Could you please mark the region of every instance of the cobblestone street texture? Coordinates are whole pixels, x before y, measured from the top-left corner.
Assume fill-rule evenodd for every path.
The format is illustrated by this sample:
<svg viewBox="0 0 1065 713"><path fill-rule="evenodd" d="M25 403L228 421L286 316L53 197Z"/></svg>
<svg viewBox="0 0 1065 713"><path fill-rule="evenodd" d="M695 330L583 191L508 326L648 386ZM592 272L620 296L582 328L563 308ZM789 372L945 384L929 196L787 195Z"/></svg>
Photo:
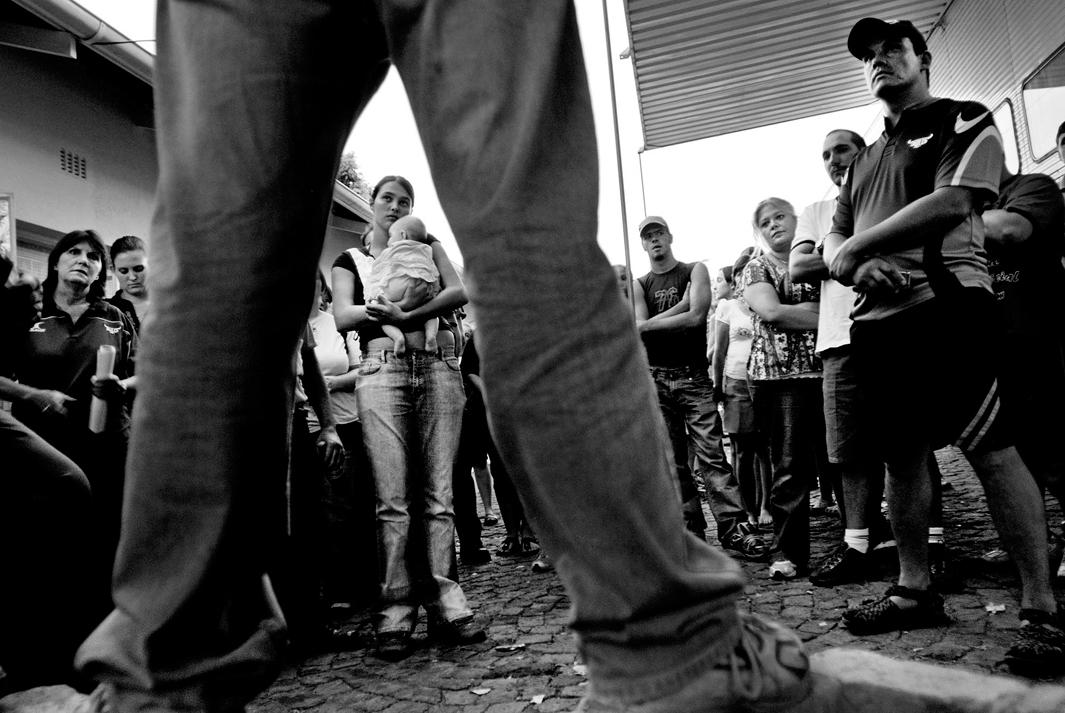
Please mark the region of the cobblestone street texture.
<svg viewBox="0 0 1065 713"><path fill-rule="evenodd" d="M460 566L460 580L488 633L488 641L475 646L446 649L427 643L423 621L417 629L415 653L399 663L389 663L373 657L369 612L358 612L345 625L363 645L355 651L316 656L285 669L276 682L249 706L249 713L343 712L406 713L448 712L479 713L553 712L574 710L587 682L572 635L566 628L569 601L555 573L534 574L531 559L498 558L494 552L504 536L501 524L485 530L485 543L493 552L492 563L477 567ZM772 617L800 632L811 653L845 647L884 654L895 659L931 663L979 674L1008 674L1000 660L1018 626L1018 580L1011 565L983 563L980 555L999 545L978 482L959 452L947 449L937 454L944 477L944 501L947 544L957 583L947 595L947 608L953 622L949 627L857 637L841 626L838 617L846 607L880 595L892 579L891 563L883 562L877 580L830 589L813 587L806 578L785 582L769 580L765 564L743 563L749 578L742 605L753 611ZM813 562L818 561L842 536L836 516L817 515L812 518ZM60 693L39 692L36 705L10 698L0 702L0 713L65 710ZM1055 503L1048 514L1055 527L1061 523L1061 513ZM1065 675L1047 682L1065 685Z"/></svg>
<svg viewBox="0 0 1065 713"><path fill-rule="evenodd" d="M461 584L489 632L486 643L466 648L442 649L426 644L424 624L415 633L420 645L411 657L399 663L386 663L372 656L370 619L365 612L350 621L365 637L365 649L316 657L285 670L276 683L249 707L250 713L292 713L296 711L369 711L385 713L427 713L432 710L477 713L557 712L574 710L586 683L572 634L566 628L569 601L555 573L537 574L531 571L532 561L493 556L492 563L475 568L460 566ZM849 606L880 595L892 579L891 567L885 562L878 580L830 589L813 587L806 578L788 582L770 581L765 564L743 563L749 579L743 603L748 609L777 619L800 632L811 653L835 647L848 647L878 652L898 659L922 661L986 673L1009 673L1000 662L1018 626L1018 580L1011 564L988 565L979 556L999 545L977 479L958 451L947 449L937 454L944 477L945 530L950 558L958 583L947 596L947 609L953 620L950 627L856 637L839 624L840 613ZM819 515L811 519L815 563L842 537L836 517ZM485 543L493 551L503 537L502 525L486 529ZM1055 503L1048 516L1056 526L1062 517ZM1065 684L1065 675L1050 682Z"/></svg>

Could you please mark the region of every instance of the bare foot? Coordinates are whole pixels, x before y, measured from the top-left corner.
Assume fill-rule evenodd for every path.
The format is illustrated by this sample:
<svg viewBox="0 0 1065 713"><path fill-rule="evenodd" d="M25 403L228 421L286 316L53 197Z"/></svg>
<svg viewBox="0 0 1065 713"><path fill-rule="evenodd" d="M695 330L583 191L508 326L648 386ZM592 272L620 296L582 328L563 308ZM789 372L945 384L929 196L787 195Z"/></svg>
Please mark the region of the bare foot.
<svg viewBox="0 0 1065 713"><path fill-rule="evenodd" d="M758 524L760 528L765 528L772 527L773 523L772 517L770 513L766 509L762 509L759 515L758 520Z"/></svg>
<svg viewBox="0 0 1065 713"><path fill-rule="evenodd" d="M436 337L426 338L425 343L425 351L431 353L435 353L438 349L438 343Z"/></svg>
<svg viewBox="0 0 1065 713"><path fill-rule="evenodd" d="M395 356L400 357L406 356L407 348L405 338L401 336L394 340L394 352Z"/></svg>

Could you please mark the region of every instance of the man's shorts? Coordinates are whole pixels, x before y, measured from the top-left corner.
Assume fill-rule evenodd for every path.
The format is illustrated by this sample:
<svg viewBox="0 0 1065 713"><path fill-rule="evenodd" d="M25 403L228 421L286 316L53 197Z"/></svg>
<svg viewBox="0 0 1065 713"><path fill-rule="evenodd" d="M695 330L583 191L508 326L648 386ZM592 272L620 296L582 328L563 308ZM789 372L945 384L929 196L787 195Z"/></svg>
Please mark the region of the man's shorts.
<svg viewBox="0 0 1065 713"><path fill-rule="evenodd" d="M835 464L859 462L870 457L870 447L860 412L868 403L862 396L851 346L847 345L827 350L821 354L823 369L823 392L828 462Z"/></svg>
<svg viewBox="0 0 1065 713"><path fill-rule="evenodd" d="M852 351L860 385L868 404L863 414L869 426L869 440L876 454L890 462L892 455L924 442L935 450L953 444L968 453L997 450L1013 444L1000 399L997 376L1000 362L998 355L1003 345L1003 333L996 318L992 293L979 288L963 288L949 298L938 297L881 320L855 321L851 329Z"/></svg>

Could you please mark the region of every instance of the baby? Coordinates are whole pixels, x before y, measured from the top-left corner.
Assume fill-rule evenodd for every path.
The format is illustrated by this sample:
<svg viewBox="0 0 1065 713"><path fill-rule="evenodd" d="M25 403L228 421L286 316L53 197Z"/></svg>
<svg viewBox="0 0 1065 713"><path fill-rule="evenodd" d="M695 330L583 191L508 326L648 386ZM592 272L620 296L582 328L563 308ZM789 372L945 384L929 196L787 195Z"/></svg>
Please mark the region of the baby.
<svg viewBox="0 0 1065 713"><path fill-rule="evenodd" d="M366 293L385 298L403 310L410 310L431 300L439 291L440 274L434 262L425 227L421 220L412 216L406 216L394 222L390 229L387 247L372 263L371 272L372 288ZM395 325L383 324L381 329L394 341L394 354L402 357L406 352L406 341L403 331ZM437 351L438 317L433 317L424 322L425 351L433 352Z"/></svg>

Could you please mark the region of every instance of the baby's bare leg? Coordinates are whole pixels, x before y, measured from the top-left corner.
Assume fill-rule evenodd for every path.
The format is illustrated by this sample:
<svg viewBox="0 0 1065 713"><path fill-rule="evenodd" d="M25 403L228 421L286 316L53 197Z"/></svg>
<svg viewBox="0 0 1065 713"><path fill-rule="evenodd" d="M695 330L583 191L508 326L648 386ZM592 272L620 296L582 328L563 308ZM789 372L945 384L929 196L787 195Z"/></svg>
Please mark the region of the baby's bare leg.
<svg viewBox="0 0 1065 713"><path fill-rule="evenodd" d="M435 352L438 348L437 338L439 327L439 319L434 317L430 319L426 320L424 327L425 337L425 350L428 352Z"/></svg>
<svg viewBox="0 0 1065 713"><path fill-rule="evenodd" d="M386 335L392 339L394 344L394 354L397 356L404 356L406 352L406 340L403 331L397 326L390 324L383 324L382 329Z"/></svg>

